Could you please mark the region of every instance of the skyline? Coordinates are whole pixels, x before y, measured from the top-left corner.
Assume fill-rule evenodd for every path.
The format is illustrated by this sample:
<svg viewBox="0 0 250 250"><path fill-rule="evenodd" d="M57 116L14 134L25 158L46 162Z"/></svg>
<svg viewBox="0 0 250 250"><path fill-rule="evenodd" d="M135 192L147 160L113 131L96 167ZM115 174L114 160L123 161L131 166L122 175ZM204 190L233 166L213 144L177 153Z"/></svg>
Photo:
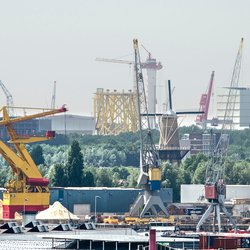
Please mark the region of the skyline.
<svg viewBox="0 0 250 250"><path fill-rule="evenodd" d="M175 110L190 109L199 109L200 95L206 91L212 70L215 71L215 88L219 89L229 85L235 60L241 37L244 37L243 64L240 86L250 86L250 74L246 71L250 64L249 53L250 35L247 26L250 21L248 13L250 2L246 0L235 1L231 0L211 1L185 0L173 1L120 1L111 0L103 1L58 1L36 1L28 0L20 1L14 0L8 2L0 1L1 6L0 25L1 43L0 50L0 78L13 97L15 106L42 107L50 107L54 81L57 81L56 107L67 104L70 113L88 115L93 115L93 97L97 88L101 88L120 91L132 89L133 83L133 69L127 65L96 62L95 58L99 57L112 59L133 60L133 47L132 40L136 38L151 52L153 57L162 63L163 69L157 72L157 85L162 86L169 78L175 90L173 94L173 105ZM142 60L146 60L147 52L140 46L140 52ZM4 93L0 90L1 106L6 104ZM159 97L158 103L163 102L163 97Z"/></svg>

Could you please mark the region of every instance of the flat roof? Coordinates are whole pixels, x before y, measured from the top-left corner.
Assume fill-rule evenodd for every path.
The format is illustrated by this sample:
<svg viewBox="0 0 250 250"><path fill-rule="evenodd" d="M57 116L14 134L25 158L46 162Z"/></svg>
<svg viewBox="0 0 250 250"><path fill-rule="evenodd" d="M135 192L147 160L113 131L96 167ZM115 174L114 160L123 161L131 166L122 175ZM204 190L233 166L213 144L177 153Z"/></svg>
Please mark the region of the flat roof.
<svg viewBox="0 0 250 250"><path fill-rule="evenodd" d="M54 233L37 235L37 237L45 239L60 239L88 241L102 241L111 242L130 243L128 242L134 243L139 242L137 243L142 243L149 242L149 236L138 234L133 230L129 229L126 229L122 230L94 230L90 231L82 230L77 230L73 231L74 233L73 235L71 230L71 232L59 233ZM159 242L197 242L200 240L196 238L190 238L182 237L184 238L168 237L162 237L157 235L156 237L156 241Z"/></svg>

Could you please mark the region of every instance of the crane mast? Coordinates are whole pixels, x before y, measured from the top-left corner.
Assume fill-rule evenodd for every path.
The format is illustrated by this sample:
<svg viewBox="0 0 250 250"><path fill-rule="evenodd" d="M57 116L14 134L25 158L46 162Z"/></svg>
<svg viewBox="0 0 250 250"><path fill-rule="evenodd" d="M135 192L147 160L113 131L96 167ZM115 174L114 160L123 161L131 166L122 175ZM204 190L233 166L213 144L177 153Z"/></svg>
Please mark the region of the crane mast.
<svg viewBox="0 0 250 250"><path fill-rule="evenodd" d="M21 117L10 117L8 111L8 107L4 106L0 110L2 113L2 119L0 122L0 126L5 126L10 138L9 144L10 142L14 147L9 146L0 139L0 153L12 169L12 179L5 184L6 189L3 194L3 219L13 219L15 216L15 212L30 213L34 213L48 208L49 204L49 187L48 189L49 180L42 176L38 168L34 162L25 146L26 143L37 142L52 139L55 135L55 131L47 131L46 136L44 137L18 135L13 126L16 123L59 113L67 111L64 105L61 109L52 109L48 110L40 109L34 109L40 112L34 114ZM24 209L24 205L25 203L25 212Z"/></svg>
<svg viewBox="0 0 250 250"><path fill-rule="evenodd" d="M213 231L215 231L215 221L217 218L218 226L218 231L221 232L221 211L223 212L231 223L235 231L237 230L236 225L230 214L225 207L224 203L226 196L226 186L224 181L223 172L223 161L227 154L227 149L229 142L229 134L233 127L233 123L234 113L236 101L236 93L239 81L241 66L242 53L243 45L243 37L241 40L239 49L237 54L228 94L225 112L222 126L219 141L215 146L215 136L211 131L211 137L210 141L211 149L211 159L207 167L206 173L205 184L205 197L210 204L200 220L197 225L196 230L199 231L201 226L209 216L213 212Z"/></svg>
<svg viewBox="0 0 250 250"><path fill-rule="evenodd" d="M53 90L51 104L51 109L55 109L55 105L56 95L56 81L54 81Z"/></svg>
<svg viewBox="0 0 250 250"><path fill-rule="evenodd" d="M133 42L135 61L134 65L135 69L135 73L137 97L137 104L139 120L140 138L140 174L138 180L138 184L144 189L144 194L140 195L135 202L131 208L130 213L133 216L137 216L144 217L146 213L150 212L154 215L157 216L158 213L157 208L161 210L166 215L168 215L167 211L159 194L161 181L161 172L159 164L159 156L153 141L149 118L148 111L145 88L143 76L138 45L138 40L134 38Z"/></svg>

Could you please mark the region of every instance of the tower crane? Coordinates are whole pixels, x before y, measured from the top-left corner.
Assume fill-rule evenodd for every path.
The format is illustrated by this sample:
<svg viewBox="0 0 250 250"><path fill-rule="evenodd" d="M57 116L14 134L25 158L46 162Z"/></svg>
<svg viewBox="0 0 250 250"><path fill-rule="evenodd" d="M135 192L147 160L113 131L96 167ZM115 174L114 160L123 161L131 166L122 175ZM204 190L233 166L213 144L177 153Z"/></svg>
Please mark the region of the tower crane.
<svg viewBox="0 0 250 250"><path fill-rule="evenodd" d="M17 134L17 133L13 126L15 123L29 120L59 113L68 111L64 105L60 109L22 108L26 110L28 109L35 110L37 113L20 117L10 117L7 106L3 106L0 110L2 113L2 119L0 122L0 126L5 126L10 139L9 143L15 147L12 147L0 140L0 153L9 165L11 168L13 174L11 180L4 185L6 189L3 194L3 219L13 219L15 215L15 212L34 213L45 209L49 207L49 199L50 195L48 185L50 180L43 178L38 168L34 162L25 146L26 143L37 142L52 139L55 135L55 131L47 131L45 137L41 137L25 136Z"/></svg>
<svg viewBox="0 0 250 250"><path fill-rule="evenodd" d="M147 82L147 87L146 96L148 109L149 113L156 113L156 106L157 102L156 93L156 71L162 69L163 66L162 66L161 62L157 62L157 60L151 56L151 54L143 45L143 48L147 51L148 55L148 57L145 62L140 62L141 66L140 64L141 69L146 69L148 81ZM97 58L96 57L96 61L102 61L106 62L119 63L131 65L135 63L136 62L130 61L113 59ZM150 120L151 128L155 128L156 124L155 117L150 117L149 120ZM134 77L134 84L133 89L135 93L136 91L136 77ZM133 73L136 75L136 72Z"/></svg>
<svg viewBox="0 0 250 250"><path fill-rule="evenodd" d="M159 156L153 141L148 113L148 110L146 98L146 94L143 77L139 51L138 44L138 40L134 38L133 42L135 59L134 65L135 69L136 83L138 110L139 121L140 137L140 174L138 180L138 184L143 187L144 193L137 198L135 202L131 208L130 213L133 216L137 216L144 217L146 213L151 212L151 214L156 215L158 214L159 209L166 215L168 215L167 211L159 194L161 181L161 170L159 164Z"/></svg>
<svg viewBox="0 0 250 250"><path fill-rule="evenodd" d="M56 81L54 81L53 90L51 104L51 109L55 109L55 105L56 93Z"/></svg>
<svg viewBox="0 0 250 250"><path fill-rule="evenodd" d="M208 165L206 170L205 183L205 197L208 201L209 205L206 211L201 218L197 225L196 230L199 231L201 226L206 220L210 214L213 214L213 231L215 231L215 222L217 219L218 225L218 231L221 232L221 212L225 212L224 213L232 225L235 231L237 230L236 225L231 215L227 210L224 203L226 196L226 186L224 181L223 170L223 161L227 154L227 148L229 141L229 133L233 127L233 120L236 101L236 93L239 81L240 72L241 68L241 64L243 44L243 39L242 37L240 44L235 63L230 85L228 95L226 107L220 137L218 143L215 145L214 133L211 133L210 145L211 143L211 159Z"/></svg>
<svg viewBox="0 0 250 250"><path fill-rule="evenodd" d="M0 85L6 97L6 105L8 108L8 109L10 116L13 116L14 114L13 106L14 108L14 106L12 94L11 94L1 80L0 81Z"/></svg>

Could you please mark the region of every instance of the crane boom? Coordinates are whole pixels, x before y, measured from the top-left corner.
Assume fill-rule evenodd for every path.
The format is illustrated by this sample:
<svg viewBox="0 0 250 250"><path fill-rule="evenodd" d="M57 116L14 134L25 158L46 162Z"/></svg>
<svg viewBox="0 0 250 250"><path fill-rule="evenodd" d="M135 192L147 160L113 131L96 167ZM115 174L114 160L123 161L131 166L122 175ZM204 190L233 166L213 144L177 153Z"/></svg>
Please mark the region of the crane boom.
<svg viewBox="0 0 250 250"><path fill-rule="evenodd" d="M232 76L229 89L226 107L221 131L219 140L217 144L215 142L215 136L212 132L211 135L210 141L211 147L211 159L207 166L205 180L205 197L209 202L210 204L206 211L200 220L197 225L197 231L199 231L200 227L214 210L214 222L213 229L215 232L215 221L217 218L218 224L218 231L221 232L221 224L220 211L224 212L227 217L231 223L235 231L237 230L236 225L230 214L227 210L224 204L226 196L226 186L224 181L223 170L223 161L227 154L227 149L229 141L229 134L233 127L233 123L234 113L236 101L236 89L238 86L241 68L241 64L243 44L243 37L240 43L235 62Z"/></svg>
<svg viewBox="0 0 250 250"><path fill-rule="evenodd" d="M114 59L100 58L96 58L96 61L108 62L115 63L127 64L131 65L135 63L132 61L124 60Z"/></svg>
<svg viewBox="0 0 250 250"><path fill-rule="evenodd" d="M140 136L141 148L140 146L141 152L141 157L143 169L144 172L147 172L149 167L158 167L159 156L158 155L155 145L153 141L152 136L149 119L148 112L146 97L146 93L145 89L144 82L141 65L140 56L138 48L138 41L134 39L135 61L135 68L137 87L137 98L138 104L139 122Z"/></svg>
<svg viewBox="0 0 250 250"><path fill-rule="evenodd" d="M203 94L202 95L200 101L200 111L205 112L202 114L197 115L196 119L196 123L199 124L206 123L208 116L210 101L212 93L213 84L214 80L214 71L212 71L210 80L207 93Z"/></svg>
<svg viewBox="0 0 250 250"><path fill-rule="evenodd" d="M18 135L13 126L14 123L25 121L67 111L64 105L59 109L43 111L45 109L35 109L40 111L38 113L21 117L10 117L8 111L8 107L4 106L0 111L3 115L3 118L0 122L0 126L5 126L10 137L10 141L14 146L14 148L9 146L0 139L0 153L9 165L11 168L13 173L12 178L9 182L5 184L6 191L3 194L3 219L13 219L16 212L24 212L23 208L23 204L25 201L25 212L30 212L32 213L46 209L49 205L49 188L48 190L49 179L43 178L39 170L25 146L25 143L36 142L43 140L54 138L54 131L50 131L46 135L46 137L33 137Z"/></svg>
<svg viewBox="0 0 250 250"><path fill-rule="evenodd" d="M166 208L163 203L162 199L160 198L159 193L161 181L161 170L159 166L159 157L158 152L155 145L153 141L149 118L146 95L143 76L142 71L142 65L140 59L138 44L138 40L134 38L133 43L135 60L134 64L136 84L137 102L137 106L139 119L140 139L140 174L138 179L138 183L144 190L144 194L140 195L131 208L130 213L133 216L138 215L143 218L147 212L151 211L152 214L156 216L158 215L157 208L159 208L166 215L168 215Z"/></svg>

